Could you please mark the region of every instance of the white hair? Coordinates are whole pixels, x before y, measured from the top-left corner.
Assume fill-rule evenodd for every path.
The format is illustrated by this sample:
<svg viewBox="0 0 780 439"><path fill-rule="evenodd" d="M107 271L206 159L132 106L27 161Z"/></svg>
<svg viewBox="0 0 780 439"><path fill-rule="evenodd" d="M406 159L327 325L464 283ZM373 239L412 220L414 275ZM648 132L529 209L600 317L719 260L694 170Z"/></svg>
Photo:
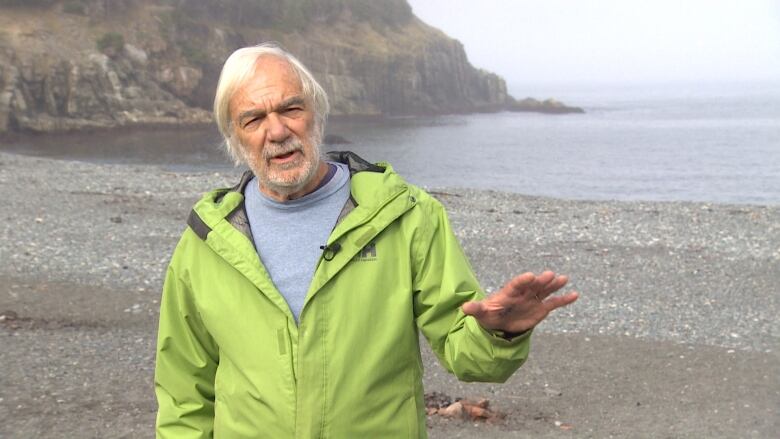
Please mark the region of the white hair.
<svg viewBox="0 0 780 439"><path fill-rule="evenodd" d="M287 62L299 78L304 99L313 104L314 116L314 134L317 139L322 139L326 120L330 109L327 95L308 69L295 57L275 43L264 43L254 46L246 47L236 50L228 57L223 66L217 87L213 111L218 128L224 139L224 147L237 165L245 161L241 146L234 135L230 112L230 102L233 95L251 76L254 72L257 64L262 57L271 56L277 57Z"/></svg>

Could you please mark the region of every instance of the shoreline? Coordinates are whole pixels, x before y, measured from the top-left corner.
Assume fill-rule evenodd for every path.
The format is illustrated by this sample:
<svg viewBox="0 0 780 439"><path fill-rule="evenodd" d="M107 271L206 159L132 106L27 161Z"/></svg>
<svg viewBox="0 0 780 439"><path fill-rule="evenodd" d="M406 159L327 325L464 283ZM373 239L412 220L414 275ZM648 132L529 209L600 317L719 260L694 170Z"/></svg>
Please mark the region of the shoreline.
<svg viewBox="0 0 780 439"><path fill-rule="evenodd" d="M493 189L453 186L437 186L417 185L428 193L434 194L462 196L463 193L485 193L508 194L530 199L546 200L552 202L614 203L629 204L694 204L698 205L740 208L765 208L772 209L780 207L780 203L760 203L749 201L724 202L720 201L704 200L643 199L629 199L569 198ZM242 168L232 168L229 163L225 163L226 168L201 169L191 165L180 165L175 169L170 169L167 164L147 163L121 163L108 161L104 162L67 156L60 157L26 154L22 152L5 150L0 149L0 161L3 155L33 159L80 163L94 166L147 168L151 171L156 170L162 173L175 173L193 175L223 174L227 175L233 174L240 178ZM0 133L0 141L4 140L17 142L26 136L32 139L54 136L57 134L34 133L29 135L4 139ZM349 143L331 145L336 150L349 150ZM213 128L216 134L216 128L208 124L196 126L204 129ZM88 133L70 132L63 135L81 136ZM164 126L159 126L155 128L164 131L177 129ZM225 180L226 187L233 186L230 180ZM134 127L124 127L129 132L133 132ZM103 135L108 135L109 131L97 131ZM185 132L187 127L181 127Z"/></svg>
<svg viewBox="0 0 780 439"><path fill-rule="evenodd" d="M35 131L31 130L11 131L12 130L0 132L0 142L17 142L29 139L38 139L56 136L71 136L75 137L91 135L116 135L126 133L132 133L140 130L163 131L185 131L193 128L206 130L207 129L213 129L216 133L216 128L213 122L207 122L150 123L142 123L100 127L96 127L98 126L73 129L67 129L48 131Z"/></svg>
<svg viewBox="0 0 780 439"><path fill-rule="evenodd" d="M506 385L458 383L438 366L426 346L423 350L426 392L439 391L454 397L485 397L507 418L496 425L428 417L431 438L474 437L496 438L509 437L769 437L780 428L780 324L775 317L780 309L780 207L686 202L639 202L566 200L493 191L445 188L430 190L447 208L452 226L484 288L492 292L514 273L550 268L571 276L571 288L583 293L579 302L555 313L536 330L530 360ZM8 371L0 380L0 437L151 437L155 406L151 381L159 294L164 271L192 204L202 191L233 184L239 172L170 172L153 165L104 165L0 153L0 187L3 192L0 258L0 309L0 335L4 347L0 359ZM573 431L561 430L560 423L573 426Z"/></svg>
<svg viewBox="0 0 780 439"><path fill-rule="evenodd" d="M402 118L410 118L422 116L443 116L500 113L504 112L517 113L533 113L554 116L577 114L586 114L583 107L566 105L552 98L542 101L530 97L522 100L516 100L509 104L480 107L465 111L431 112L424 111L393 114L389 113L343 114L330 114L327 121L347 123L366 122L372 123L387 121ZM112 122L101 125L99 123L67 126L63 128L42 129L18 128L12 126L0 132L0 141L14 141L20 138L53 135L79 135L100 134L106 132L125 132L137 130L185 130L192 127L201 128L215 127L213 120L189 120L183 119L174 121ZM193 110L206 111L200 108L192 107ZM85 118L85 122L96 122Z"/></svg>

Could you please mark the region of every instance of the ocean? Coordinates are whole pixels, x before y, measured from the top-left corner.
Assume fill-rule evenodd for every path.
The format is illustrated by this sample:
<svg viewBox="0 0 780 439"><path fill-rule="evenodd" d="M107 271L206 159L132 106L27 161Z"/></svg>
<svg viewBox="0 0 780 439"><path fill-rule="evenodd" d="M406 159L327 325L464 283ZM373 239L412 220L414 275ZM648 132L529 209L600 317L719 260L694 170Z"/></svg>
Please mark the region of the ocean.
<svg viewBox="0 0 780 439"><path fill-rule="evenodd" d="M387 161L411 182L428 188L461 187L498 190L568 199L671 201L780 205L780 82L775 83L727 84L554 85L529 85L527 95L542 98L553 97L568 104L583 107L587 114L555 115L504 112L500 113L392 118L379 121L331 121L326 132L347 138L352 144L324 148L351 150L372 161ZM213 128L158 130L119 130L115 132L25 137L0 145L3 150L34 155L108 163L158 164L173 170L225 170L231 166L219 147L219 137ZM523 87L514 86L515 96L522 98Z"/></svg>

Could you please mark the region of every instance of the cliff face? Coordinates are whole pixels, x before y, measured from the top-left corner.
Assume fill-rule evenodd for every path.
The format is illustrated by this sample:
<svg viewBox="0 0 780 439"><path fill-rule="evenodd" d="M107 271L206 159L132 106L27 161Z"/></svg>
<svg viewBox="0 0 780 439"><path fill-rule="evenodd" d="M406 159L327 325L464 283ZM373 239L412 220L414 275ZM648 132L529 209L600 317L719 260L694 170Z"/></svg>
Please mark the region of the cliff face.
<svg viewBox="0 0 780 439"><path fill-rule="evenodd" d="M219 71L225 58L236 48L269 40L277 41L296 55L311 69L329 94L335 115L373 115L491 111L518 104L508 94L502 78L470 66L461 44L418 20L405 0L253 0L80 0L62 1L50 0L26 1L0 0L0 131L49 131L145 124L207 123Z"/></svg>

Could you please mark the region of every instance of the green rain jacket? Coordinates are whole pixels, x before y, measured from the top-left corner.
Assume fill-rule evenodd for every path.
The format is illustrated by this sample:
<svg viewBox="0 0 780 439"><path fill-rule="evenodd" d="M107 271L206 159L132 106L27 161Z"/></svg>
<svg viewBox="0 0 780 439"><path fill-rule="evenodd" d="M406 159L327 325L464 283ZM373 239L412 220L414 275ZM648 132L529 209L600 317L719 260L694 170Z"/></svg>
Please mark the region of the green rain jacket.
<svg viewBox="0 0 780 439"><path fill-rule="evenodd" d="M330 158L349 164L351 172L351 198L326 243L337 251L325 251L317 267L297 326L285 300L272 283L254 248L243 202L243 189L251 176L245 176L237 187L209 192L195 206L167 271L161 303L155 382L158 403L157 438L426 438L419 331L425 336L442 365L461 380L503 382L524 362L528 353L530 332L508 340L485 330L470 316L464 316L459 305L484 296L438 200L402 180L388 164L373 165L350 153L332 153Z"/></svg>

